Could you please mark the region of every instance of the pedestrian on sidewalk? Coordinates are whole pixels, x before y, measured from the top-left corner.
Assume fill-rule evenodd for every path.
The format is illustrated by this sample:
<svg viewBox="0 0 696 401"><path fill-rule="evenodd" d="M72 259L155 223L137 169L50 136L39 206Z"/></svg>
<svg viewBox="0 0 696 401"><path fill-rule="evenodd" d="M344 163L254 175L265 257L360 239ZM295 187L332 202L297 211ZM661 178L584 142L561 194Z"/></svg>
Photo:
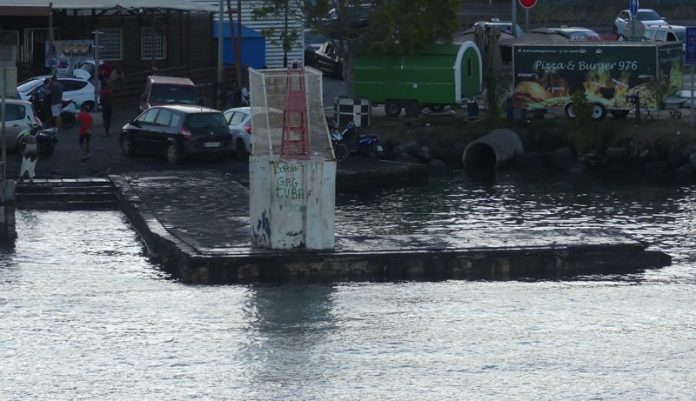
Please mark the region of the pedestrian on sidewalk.
<svg viewBox="0 0 696 401"><path fill-rule="evenodd" d="M50 100L51 108L51 112L53 121L53 125L59 132L61 129L61 115L62 107L63 87L61 83L57 79L56 74L51 77L50 85L48 88L48 95Z"/></svg>
<svg viewBox="0 0 696 401"><path fill-rule="evenodd" d="M100 99L102 112L102 116L104 128L104 132L103 136L110 137L110 130L112 115L112 90L107 80L103 80L101 84Z"/></svg>
<svg viewBox="0 0 696 401"><path fill-rule="evenodd" d="M93 124L93 120L89 112L89 106L84 104L81 107L80 113L76 116L79 123L79 144L82 151L82 156L81 161L84 162L88 161L90 157L90 149L91 129Z"/></svg>
<svg viewBox="0 0 696 401"><path fill-rule="evenodd" d="M25 144L22 154L22 159L20 171L19 176L20 181L24 179L25 173L29 178L30 182L33 181L35 174L35 168L38 158L38 148L35 136L30 134L26 136L24 140Z"/></svg>

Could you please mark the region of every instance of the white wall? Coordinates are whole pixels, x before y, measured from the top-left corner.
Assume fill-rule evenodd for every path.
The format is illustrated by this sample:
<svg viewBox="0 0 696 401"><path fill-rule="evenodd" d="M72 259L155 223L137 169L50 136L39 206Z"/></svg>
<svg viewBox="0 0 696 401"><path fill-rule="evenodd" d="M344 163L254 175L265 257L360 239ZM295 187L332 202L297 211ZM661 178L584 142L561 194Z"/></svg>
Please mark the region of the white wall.
<svg viewBox="0 0 696 401"><path fill-rule="evenodd" d="M276 68L283 67L283 61L284 53L280 41L280 37L284 24L284 18L281 16L277 18L270 17L263 20L253 20L252 13L256 6L263 3L259 0L242 0L242 24L259 32L271 28L275 29L274 35L266 38L266 66L269 68ZM301 33L305 24L299 19L289 19L289 29L293 29L300 32L300 37L293 48L288 54L288 65L294 60L302 61L304 45ZM208 4L214 7L219 7L218 1L212 0L192 0L195 2ZM228 22L229 18L227 12L227 0L223 0L225 12L224 20ZM232 7L236 7L238 0L231 0ZM237 21L237 14L233 14L233 18ZM279 43L271 43L276 40ZM214 17L217 19L217 12Z"/></svg>

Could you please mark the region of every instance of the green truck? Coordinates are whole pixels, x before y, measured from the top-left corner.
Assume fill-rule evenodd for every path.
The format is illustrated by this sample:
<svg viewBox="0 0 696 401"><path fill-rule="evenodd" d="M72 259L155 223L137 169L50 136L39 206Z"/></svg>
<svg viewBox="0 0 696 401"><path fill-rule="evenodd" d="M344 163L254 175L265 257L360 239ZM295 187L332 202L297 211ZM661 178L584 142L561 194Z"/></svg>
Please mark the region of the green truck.
<svg viewBox="0 0 696 401"><path fill-rule="evenodd" d="M683 65L682 44L674 42L620 42L582 42L563 44L517 44L513 46L513 74L514 86L512 98L514 108L535 111L545 111L551 109L562 109L569 118L575 117L570 96L581 90L592 107L592 119L601 120L610 112L614 118L623 118L633 109L637 98L641 109L655 110L663 107L666 99L683 88Z"/></svg>
<svg viewBox="0 0 696 401"><path fill-rule="evenodd" d="M460 105L468 99L472 99L481 93L482 73L481 53L473 42L468 41L460 44L439 44L430 46L426 51L413 55L376 55L356 57L353 63L353 74L357 98L367 99L374 105L384 105L387 116L398 116L404 108L408 116L416 116L424 106L437 111L448 105Z"/></svg>

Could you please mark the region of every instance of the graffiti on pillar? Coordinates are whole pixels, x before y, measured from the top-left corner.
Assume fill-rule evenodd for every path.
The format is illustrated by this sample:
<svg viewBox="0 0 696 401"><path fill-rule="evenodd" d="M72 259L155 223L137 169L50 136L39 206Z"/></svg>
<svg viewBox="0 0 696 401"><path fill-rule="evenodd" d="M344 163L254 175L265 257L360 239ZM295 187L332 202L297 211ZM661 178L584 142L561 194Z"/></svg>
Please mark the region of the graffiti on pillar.
<svg viewBox="0 0 696 401"><path fill-rule="evenodd" d="M260 218L258 219L256 224L252 227L252 231L253 239L255 244L262 244L269 245L271 236L271 226L268 211L264 210Z"/></svg>
<svg viewBox="0 0 696 401"><path fill-rule="evenodd" d="M307 195L306 190L301 180L297 179L300 168L297 165L281 162L274 165L275 183L274 182L275 199L283 201L289 209L300 212L304 212L305 208L305 202Z"/></svg>

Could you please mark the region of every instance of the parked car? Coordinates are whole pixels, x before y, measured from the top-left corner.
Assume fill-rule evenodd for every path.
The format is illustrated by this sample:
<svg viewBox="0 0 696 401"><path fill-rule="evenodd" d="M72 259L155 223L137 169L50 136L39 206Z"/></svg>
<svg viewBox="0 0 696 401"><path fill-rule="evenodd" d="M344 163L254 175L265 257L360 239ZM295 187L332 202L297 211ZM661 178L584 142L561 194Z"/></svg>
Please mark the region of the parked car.
<svg viewBox="0 0 696 401"><path fill-rule="evenodd" d="M190 105L194 105L201 103L198 99L196 93L196 87L190 78L153 75L147 77L143 92L140 98L139 113L153 106L171 104Z"/></svg>
<svg viewBox="0 0 696 401"><path fill-rule="evenodd" d="M501 21L497 18L493 18L489 21L478 21L474 23L472 27L464 31L464 34L474 32L477 27L487 28L485 27L496 27L500 32L512 35L512 22L508 21ZM516 36L519 37L524 35L524 31L520 25L516 23Z"/></svg>
<svg viewBox="0 0 696 401"><path fill-rule="evenodd" d="M657 25L650 25L645 29L645 33L644 35L645 39L650 40L666 42L678 41L683 43L683 51L686 51L686 27L678 25L665 25L661 26Z"/></svg>
<svg viewBox="0 0 696 401"><path fill-rule="evenodd" d="M304 65L311 66L314 64L314 53L321 48L322 44L326 42L326 38L322 35L315 32L309 29L305 29L303 33L304 49Z"/></svg>
<svg viewBox="0 0 696 401"><path fill-rule="evenodd" d="M232 136L233 145L236 156L242 161L246 161L251 153L253 146L252 142L253 124L254 126L253 118L266 118L264 114L266 109L262 107L238 107L225 110L223 114L228 125L229 132ZM270 108L270 120L272 124L282 121L283 115L281 110Z"/></svg>
<svg viewBox="0 0 696 401"><path fill-rule="evenodd" d="M338 56L332 43L328 41L322 44L319 50L315 51L311 59L311 64L308 65L317 69L329 76L340 79L345 79L345 74L344 67L342 58Z"/></svg>
<svg viewBox="0 0 696 401"><path fill-rule="evenodd" d="M581 27L552 27L548 28L539 28L531 30L530 33L537 33L555 35L561 36L570 41L598 41L602 40L601 36L596 32L590 29Z"/></svg>
<svg viewBox="0 0 696 401"><path fill-rule="evenodd" d="M168 105L151 107L123 126L120 136L120 142L123 153L129 156L141 153L164 155L170 163L177 163L187 156L220 157L233 153L232 137L229 132L222 112L202 106Z"/></svg>
<svg viewBox="0 0 696 401"><path fill-rule="evenodd" d="M43 125L36 110L33 106L31 102L25 100L15 99L6 99L6 113L5 117L6 131L6 142L8 150L12 150L17 149L19 145L17 135L24 131L32 129Z"/></svg>
<svg viewBox="0 0 696 401"><path fill-rule="evenodd" d="M252 132L252 122L251 120L252 112L250 107L240 107L229 109L223 112L230 133L232 137L234 151L238 159L243 160L247 160L252 150L251 138Z"/></svg>
<svg viewBox="0 0 696 401"><path fill-rule="evenodd" d="M78 108L84 104L89 106L94 111L99 99L93 84L86 80L78 78L68 77L57 77L58 81L63 85L63 101L74 101ZM20 83L17 87L17 93L19 98L23 100L29 100L39 89L46 79L52 77L49 75L44 75L31 78Z"/></svg>
<svg viewBox="0 0 696 401"><path fill-rule="evenodd" d="M659 15L655 10L649 9L639 9L636 14L635 18L646 26L653 25L666 25L668 24L665 18ZM618 38L624 37L626 25L633 20L629 10L622 10L616 18L614 23L613 32Z"/></svg>

